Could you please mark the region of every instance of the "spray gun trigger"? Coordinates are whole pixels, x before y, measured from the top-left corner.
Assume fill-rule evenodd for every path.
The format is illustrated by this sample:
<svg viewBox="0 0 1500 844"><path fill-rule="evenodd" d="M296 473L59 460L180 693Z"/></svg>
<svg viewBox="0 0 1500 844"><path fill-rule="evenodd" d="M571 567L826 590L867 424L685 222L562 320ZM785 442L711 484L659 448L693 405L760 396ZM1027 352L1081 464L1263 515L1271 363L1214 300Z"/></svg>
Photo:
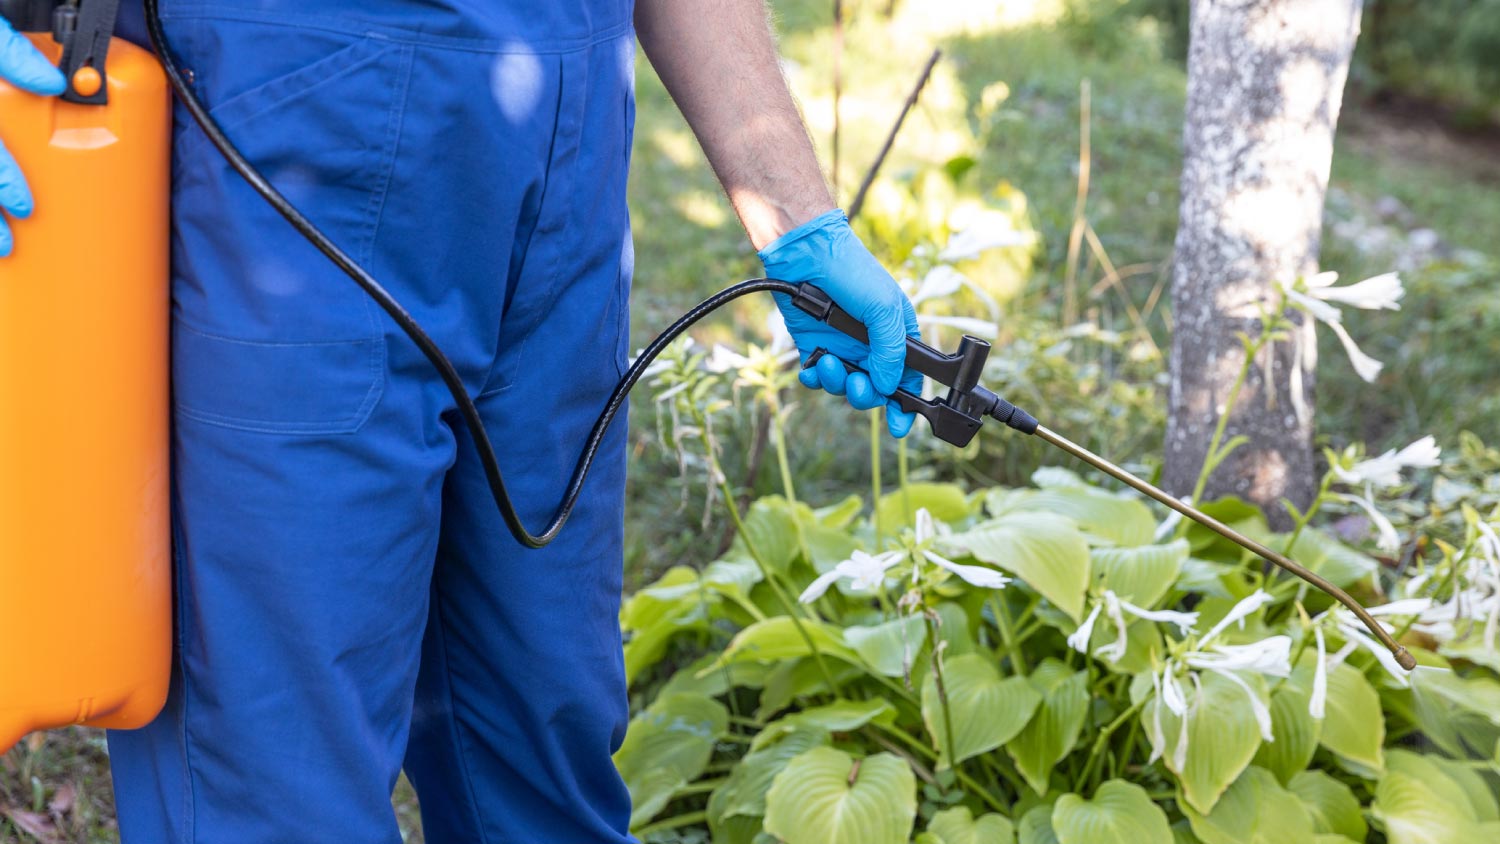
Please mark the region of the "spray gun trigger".
<svg viewBox="0 0 1500 844"><path fill-rule="evenodd" d="M960 411L941 400L924 398L905 389L899 389L889 397L904 411L918 414L927 419L935 436L944 441L959 447L964 447L972 440L982 426L984 418ZM825 355L830 354L826 348L819 347L810 354L802 366L804 370L814 367ZM852 363L840 360L848 373L865 373L863 369Z"/></svg>

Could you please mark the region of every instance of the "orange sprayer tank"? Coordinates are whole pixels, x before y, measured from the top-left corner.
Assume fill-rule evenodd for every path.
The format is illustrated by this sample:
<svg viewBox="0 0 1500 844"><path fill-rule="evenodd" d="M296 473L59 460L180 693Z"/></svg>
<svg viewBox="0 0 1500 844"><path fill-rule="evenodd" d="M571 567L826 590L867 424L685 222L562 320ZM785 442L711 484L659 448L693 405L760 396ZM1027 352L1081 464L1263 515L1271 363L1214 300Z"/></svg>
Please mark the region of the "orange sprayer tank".
<svg viewBox="0 0 1500 844"><path fill-rule="evenodd" d="M0 136L19 162L37 199L31 219L9 221L15 234L14 254L0 261L0 753L29 731L78 723L117 728L141 727L158 713L167 690L171 644L168 422L168 219L170 104L164 75L151 53L116 38L107 61L109 105L79 105L23 93L0 81ZM49 36L31 35L32 41L56 63L61 49Z"/></svg>

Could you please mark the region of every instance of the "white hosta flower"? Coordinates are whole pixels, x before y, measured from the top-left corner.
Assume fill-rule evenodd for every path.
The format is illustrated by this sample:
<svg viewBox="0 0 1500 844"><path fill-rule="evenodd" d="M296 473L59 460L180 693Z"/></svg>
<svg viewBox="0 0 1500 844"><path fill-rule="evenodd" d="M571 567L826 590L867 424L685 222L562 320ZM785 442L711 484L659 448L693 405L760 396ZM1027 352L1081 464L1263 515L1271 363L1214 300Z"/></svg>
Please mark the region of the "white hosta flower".
<svg viewBox="0 0 1500 844"><path fill-rule="evenodd" d="M1113 642L1099 647L1093 652L1112 662L1117 662L1125 656L1128 646L1126 612L1138 618L1160 623L1172 623L1183 636L1193 631L1198 619L1198 613L1169 610L1147 610L1122 599L1112 590L1105 589L1101 600L1096 600L1090 613L1076 631L1066 639L1067 644L1081 653L1086 653L1094 626L1101 612L1106 614L1115 627L1116 637Z"/></svg>
<svg viewBox="0 0 1500 844"><path fill-rule="evenodd" d="M1004 588L1011 579L996 570L988 567L955 563L929 550L923 550L923 554L926 559L941 568L954 574L970 584L981 588L996 589Z"/></svg>
<svg viewBox="0 0 1500 844"><path fill-rule="evenodd" d="M1008 247L1031 246L1036 242L1036 236L1034 232L1016 230L1009 215L995 211L984 211L973 215L963 223L963 227L951 235L947 244L938 254L939 260L955 262L972 259L991 249Z"/></svg>
<svg viewBox="0 0 1500 844"><path fill-rule="evenodd" d="M1328 662L1327 662L1325 638L1321 628L1315 625L1314 632L1316 647L1316 659L1312 690L1309 702L1309 714L1315 719L1321 720L1325 717L1326 711Z"/></svg>
<svg viewBox="0 0 1500 844"><path fill-rule="evenodd" d="M910 299L914 307L928 300L944 300L956 293L970 282L964 275L945 263L934 267L922 278L915 291L910 294Z"/></svg>
<svg viewBox="0 0 1500 844"><path fill-rule="evenodd" d="M1475 523L1479 534L1479 545L1481 552L1493 566L1500 567L1500 537L1493 526L1483 521L1479 521Z"/></svg>
<svg viewBox="0 0 1500 844"><path fill-rule="evenodd" d="M1243 630L1243 620L1266 604L1271 602L1272 597L1263 590L1257 589L1254 593L1238 602L1209 632L1204 635L1200 641L1200 647L1205 646L1216 638L1231 625L1238 624Z"/></svg>
<svg viewBox="0 0 1500 844"><path fill-rule="evenodd" d="M1067 637L1066 644L1077 652L1086 654L1095 624L1103 608L1103 602L1095 602L1090 612L1074 633Z"/></svg>
<svg viewBox="0 0 1500 844"><path fill-rule="evenodd" d="M771 339L770 351L774 354L781 355L791 351L795 355L796 349L794 340L787 329L785 322L778 309L773 308L768 312L765 322L766 329Z"/></svg>
<svg viewBox="0 0 1500 844"><path fill-rule="evenodd" d="M927 508L923 507L916 511L914 524L915 542L920 545L936 536L935 522Z"/></svg>
<svg viewBox="0 0 1500 844"><path fill-rule="evenodd" d="M1289 301L1329 327L1342 344L1358 375L1367 382L1374 382L1384 364L1362 352L1342 324L1342 312L1328 302L1335 302L1366 310L1388 309L1397 310L1404 291L1399 277L1394 273L1383 274L1342 288L1332 286L1338 277L1337 273L1324 272L1305 280L1282 280L1280 284Z"/></svg>
<svg viewBox="0 0 1500 844"><path fill-rule="evenodd" d="M1409 673L1398 664L1390 651L1372 636L1353 614L1343 607L1337 607L1331 610L1339 633L1345 638L1347 644L1368 649L1391 677L1404 687L1409 684ZM1384 622L1378 622L1390 632L1392 627Z"/></svg>
<svg viewBox="0 0 1500 844"><path fill-rule="evenodd" d="M1182 692L1178 675L1185 674L1201 692L1200 674L1207 671L1216 674L1245 691L1263 740L1267 742L1275 741L1269 707L1242 675L1253 674L1281 678L1290 676L1290 638L1284 635L1272 636L1253 643L1233 645L1216 642L1223 631L1240 622L1272 600L1267 593L1259 590L1239 602L1188 652L1167 659L1158 676L1153 676L1153 686L1157 691L1159 703L1148 731L1152 747L1152 762L1162 754L1165 744L1160 718L1160 709L1164 706L1181 720L1181 729L1173 757L1174 770L1181 772L1185 763L1188 738L1187 723L1190 706Z"/></svg>
<svg viewBox="0 0 1500 844"><path fill-rule="evenodd" d="M1000 335L997 322L970 317L928 315L918 313L918 322L921 327L943 326L956 329L960 332L984 339L994 340Z"/></svg>
<svg viewBox="0 0 1500 844"><path fill-rule="evenodd" d="M1173 750L1172 767L1179 772L1185 768L1189 741L1188 722L1189 705L1173 669L1173 661L1169 660L1166 667L1160 674L1152 673L1153 688L1161 704L1153 708L1152 722L1147 731L1151 747L1148 764L1162 757L1165 750L1165 737L1161 716L1163 706L1179 718L1179 733L1177 743ZM1196 691L1201 692L1201 683L1196 675L1189 675Z"/></svg>
<svg viewBox="0 0 1500 844"><path fill-rule="evenodd" d="M1183 661L1191 667L1204 670L1221 671L1249 671L1275 677L1287 677L1290 673L1290 637L1284 635L1272 636L1255 643L1240 645L1216 644L1183 656Z"/></svg>
<svg viewBox="0 0 1500 844"><path fill-rule="evenodd" d="M1010 578L994 569L982 566L959 564L947 559L928 549L923 548L920 553L924 558L933 564L959 577L970 584L982 588L999 589L1010 583ZM920 546L935 538L938 534L935 521L926 508L919 508L916 513L914 529L916 545Z"/></svg>
<svg viewBox="0 0 1500 844"><path fill-rule="evenodd" d="M1348 494L1334 494L1334 498L1356 505L1367 514L1378 534L1377 547L1386 554L1395 554L1401 547L1400 537L1390 520L1376 509L1367 485L1366 497L1362 497Z"/></svg>
<svg viewBox="0 0 1500 844"><path fill-rule="evenodd" d="M1338 277L1337 273L1321 273L1308 281L1308 294L1320 300L1334 302L1365 310L1400 310L1399 303L1404 294L1404 287L1397 273L1389 272L1369 278L1351 285L1340 287L1332 286Z"/></svg>
<svg viewBox="0 0 1500 844"><path fill-rule="evenodd" d="M751 365L752 361L745 355L735 351L724 344L716 344L709 355L705 360L704 367L712 372L721 374L742 369Z"/></svg>
<svg viewBox="0 0 1500 844"><path fill-rule="evenodd" d="M849 559L840 562L834 568L815 579L798 598L801 603L811 603L822 597L833 584L840 580L847 580L851 588L860 591L869 591L884 585L886 572L905 556L902 552L892 551L873 556L861 550L855 550Z"/></svg>
<svg viewBox="0 0 1500 844"><path fill-rule="evenodd" d="M1441 465L1441 448L1436 445L1434 437L1430 435L1418 440L1399 450L1390 450L1378 456L1357 462L1347 469L1335 464L1331 469L1339 479L1351 485L1366 484L1381 488L1396 486L1401 482L1401 470L1408 468L1432 468Z"/></svg>

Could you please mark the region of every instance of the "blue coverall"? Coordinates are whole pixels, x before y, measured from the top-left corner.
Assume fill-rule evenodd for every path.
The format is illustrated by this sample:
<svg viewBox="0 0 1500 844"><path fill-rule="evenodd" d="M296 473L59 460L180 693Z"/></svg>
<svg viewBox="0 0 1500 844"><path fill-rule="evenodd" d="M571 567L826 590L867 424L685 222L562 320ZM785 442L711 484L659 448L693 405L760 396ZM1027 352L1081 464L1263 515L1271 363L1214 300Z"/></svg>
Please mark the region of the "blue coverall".
<svg viewBox="0 0 1500 844"><path fill-rule="evenodd" d="M546 550L522 550L497 516L470 438L429 364L385 316L233 174L182 110L175 132L173 270L175 539L178 595L176 664L167 709L146 729L109 735L121 831L125 843L370 844L400 840L388 797L403 765L419 792L427 841L502 844L610 844L628 841L629 796L610 759L624 735L628 711L617 616L621 587L625 425L617 421L566 532ZM552 513L595 416L627 362L628 298L633 262L625 189L634 114L632 0L226 0L162 2L166 32L199 93L246 156L411 310L453 359L478 402L523 516L536 526Z"/></svg>

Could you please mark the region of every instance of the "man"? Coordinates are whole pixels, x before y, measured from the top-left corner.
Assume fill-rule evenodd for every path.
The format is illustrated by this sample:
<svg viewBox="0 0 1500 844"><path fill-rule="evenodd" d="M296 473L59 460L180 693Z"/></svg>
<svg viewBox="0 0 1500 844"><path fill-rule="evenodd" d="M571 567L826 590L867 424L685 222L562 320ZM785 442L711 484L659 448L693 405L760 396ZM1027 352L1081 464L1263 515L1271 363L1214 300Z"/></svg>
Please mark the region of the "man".
<svg viewBox="0 0 1500 844"><path fill-rule="evenodd" d="M166 710L148 728L109 736L120 824L125 842L399 842L388 796L403 765L419 792L428 842L603 844L628 841L629 796L611 762L629 717L619 634L625 428L617 425L565 533L544 551L525 550L512 540L495 512L471 439L425 359L368 300L235 177L181 112L174 151L174 493L178 623L175 674ZM818 284L871 328L873 352L781 305L803 355L820 345L871 370L850 376L831 357L802 377L868 410L921 379L903 368L905 335L917 331L912 306L836 211L781 72L761 0L374 0L163 2L171 46L227 134L297 205L397 295L454 359L487 422L523 517L536 526L553 511L589 428L626 363L632 254L625 191L633 118L633 54L636 35L692 126L772 277ZM6 30L0 75L44 94L61 90L61 79ZM0 157L0 196L11 215L31 206L17 167ZM913 418L888 411L891 433L904 436Z"/></svg>

